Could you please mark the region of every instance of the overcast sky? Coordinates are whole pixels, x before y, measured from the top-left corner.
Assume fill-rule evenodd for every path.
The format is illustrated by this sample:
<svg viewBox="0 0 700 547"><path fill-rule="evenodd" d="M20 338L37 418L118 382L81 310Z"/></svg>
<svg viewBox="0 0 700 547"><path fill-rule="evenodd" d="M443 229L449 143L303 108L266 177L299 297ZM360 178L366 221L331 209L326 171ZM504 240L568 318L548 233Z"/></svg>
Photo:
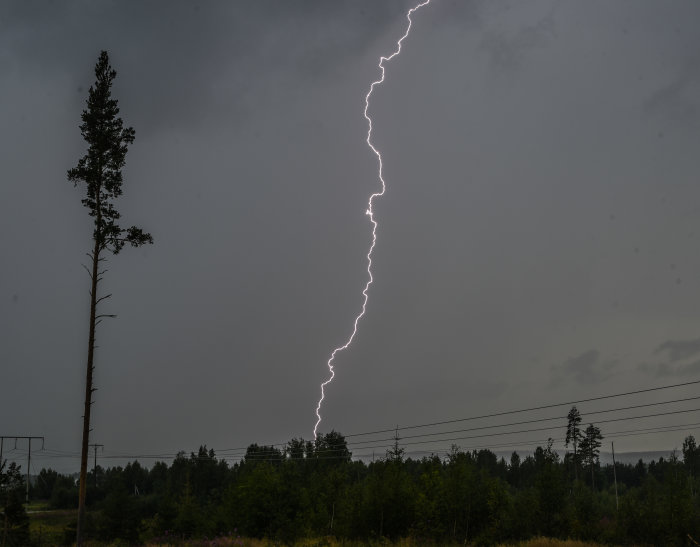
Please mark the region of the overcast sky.
<svg viewBox="0 0 700 547"><path fill-rule="evenodd" d="M365 212L368 196L378 188L376 159L365 144L364 95L378 75L378 58L391 52L405 28L409 0L340 0L201 2L15 2L0 6L0 399L0 435L45 435L47 448L77 454L80 444L89 304L85 252L91 248L91 221L66 173L86 150L78 128L99 51L105 48L118 75L113 90L125 122L137 131L124 171L124 194L117 204L125 225L137 224L153 234L155 244L115 256L99 291L115 295L101 309L119 316L99 326L92 438L110 454L147 454L194 450L201 444L218 449L312 437L315 408L330 352L347 339L362 302L370 228ZM415 14L413 30L371 101L375 144L383 153L388 193L374 203L379 226L368 309L353 345L336 359L336 379L327 391L321 428L351 434L700 380L700 4L695 0L553 0L510 1L434 0ZM588 411L695 396L698 387L580 405L585 422L611 419L611 414L587 418ZM695 428L675 432L619 438L615 450L672 450ZM603 433L700 421L700 412L601 425ZM699 401L616 414L620 416L700 408ZM79 468L77 459L44 457L36 463L70 471ZM554 431L495 440L517 444L564 433ZM406 448L444 451L451 442ZM456 442L467 449L477 441Z"/></svg>

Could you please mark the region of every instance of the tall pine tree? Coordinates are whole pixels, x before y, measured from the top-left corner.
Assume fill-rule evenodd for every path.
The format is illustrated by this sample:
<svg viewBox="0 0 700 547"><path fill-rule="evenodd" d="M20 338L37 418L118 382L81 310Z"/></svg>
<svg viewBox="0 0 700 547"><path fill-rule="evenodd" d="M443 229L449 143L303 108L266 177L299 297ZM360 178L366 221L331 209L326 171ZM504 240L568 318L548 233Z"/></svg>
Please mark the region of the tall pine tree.
<svg viewBox="0 0 700 547"><path fill-rule="evenodd" d="M111 89L116 73L112 68L106 51L102 51L95 67L96 83L90 88L86 108L82 113L81 133L88 146L87 152L67 174L68 178L74 185L85 184L86 197L81 201L94 219L93 250L88 254L92 263L89 272L91 278L89 335L84 406L79 495L79 510L77 532L77 545L82 547L84 540L85 516L85 503L91 407L92 403L95 337L95 327L103 315L97 315L97 305L112 295L106 295L98 298L98 284L105 272L100 270L100 264L105 260L104 253L117 254L127 243L134 247L153 242L151 235L134 226L124 229L117 222L121 216L114 206L114 202L122 193L122 172L128 147L135 139L135 130L130 127L125 128L119 113L118 102L111 97Z"/></svg>
<svg viewBox="0 0 700 547"><path fill-rule="evenodd" d="M577 471L580 459L578 451L578 448L583 436L580 425L582 420L580 413L576 407L577 406L572 406L567 416L567 428L566 432L565 445L573 444L573 454L574 474L577 481Z"/></svg>
<svg viewBox="0 0 700 547"><path fill-rule="evenodd" d="M594 469L599 463L599 455L603 437L599 428L591 424L586 429L582 440L580 444L580 450L584 464L589 466L591 473L591 484L592 488L595 488L594 479Z"/></svg>

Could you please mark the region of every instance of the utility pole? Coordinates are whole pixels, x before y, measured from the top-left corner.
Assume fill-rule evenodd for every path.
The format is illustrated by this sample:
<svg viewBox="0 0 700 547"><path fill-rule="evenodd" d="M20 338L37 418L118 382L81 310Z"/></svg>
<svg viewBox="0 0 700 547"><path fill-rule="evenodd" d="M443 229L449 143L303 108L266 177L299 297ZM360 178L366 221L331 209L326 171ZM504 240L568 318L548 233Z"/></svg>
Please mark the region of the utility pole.
<svg viewBox="0 0 700 547"><path fill-rule="evenodd" d="M34 436L0 436L0 466L2 463L2 451L5 439L14 439L16 448L17 440L28 440L28 453L26 478L26 504L29 500L30 472L31 454L31 441L34 439L42 441L42 451L44 448L44 437Z"/></svg>
<svg viewBox="0 0 700 547"><path fill-rule="evenodd" d="M94 485L96 489L97 487L97 477L96 473L97 457L97 448L100 447L104 448L104 444L100 444L94 443L95 444L90 444L89 446L94 448L94 465L93 469L94 479Z"/></svg>
<svg viewBox="0 0 700 547"><path fill-rule="evenodd" d="M26 492L26 502L28 505L29 501L29 497L30 477L30 470L31 448L31 440L32 442L31 436L28 440L28 452L27 469Z"/></svg>
<svg viewBox="0 0 700 547"><path fill-rule="evenodd" d="M614 479L615 486L616 502L616 510L620 511L619 510L618 491L617 487L616 474L615 452L614 451L614 442L611 442L612 450L613 463Z"/></svg>

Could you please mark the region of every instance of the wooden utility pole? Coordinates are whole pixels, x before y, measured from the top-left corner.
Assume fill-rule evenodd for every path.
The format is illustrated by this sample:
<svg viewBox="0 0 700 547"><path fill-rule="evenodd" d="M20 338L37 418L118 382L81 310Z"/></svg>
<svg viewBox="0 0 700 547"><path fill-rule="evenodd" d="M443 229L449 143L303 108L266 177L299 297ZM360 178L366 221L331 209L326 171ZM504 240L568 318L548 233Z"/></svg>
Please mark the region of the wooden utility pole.
<svg viewBox="0 0 700 547"><path fill-rule="evenodd" d="M613 463L614 479L615 488L616 500L616 510L619 510L618 491L617 487L616 474L616 466L615 459L614 444L615 443L611 442L612 450Z"/></svg>

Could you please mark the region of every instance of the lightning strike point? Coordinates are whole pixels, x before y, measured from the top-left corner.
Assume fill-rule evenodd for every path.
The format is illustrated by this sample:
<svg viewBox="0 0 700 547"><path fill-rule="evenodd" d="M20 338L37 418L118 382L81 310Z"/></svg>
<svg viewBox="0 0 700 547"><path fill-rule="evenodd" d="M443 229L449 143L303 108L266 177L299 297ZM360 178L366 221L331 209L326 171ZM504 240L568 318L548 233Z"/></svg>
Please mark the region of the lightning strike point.
<svg viewBox="0 0 700 547"><path fill-rule="evenodd" d="M369 107L369 101L375 87L383 83L385 78L385 68L384 64L400 54L403 42L409 35L412 25L411 15L420 8L429 4L431 0L425 0L407 11L406 15L408 22L405 32L396 43L396 50L387 57L381 56L378 65L381 71L381 78L371 83L369 90L365 97L365 106L363 114L368 123L366 142L372 152L376 155L378 163L378 178L381 184L381 190L372 194L369 198L368 207L365 214L369 216L372 224L372 241L367 255L368 267L367 265L368 280L362 292L363 300L361 311L355 318L352 333L344 344L333 350L327 363L330 374L329 378L321 384L321 395L316 408L316 414L317 420L313 430L314 438L317 438L318 427L322 420L320 410L325 397L325 387L333 381L335 375L333 363L337 354L350 346L357 332L359 322L366 312L369 288L373 281L372 268L372 253L376 244L378 223L375 219L372 207L375 198L383 196L386 190L386 184L383 178L383 168L382 157L378 149L371 142L372 128L372 120L368 113Z"/></svg>

